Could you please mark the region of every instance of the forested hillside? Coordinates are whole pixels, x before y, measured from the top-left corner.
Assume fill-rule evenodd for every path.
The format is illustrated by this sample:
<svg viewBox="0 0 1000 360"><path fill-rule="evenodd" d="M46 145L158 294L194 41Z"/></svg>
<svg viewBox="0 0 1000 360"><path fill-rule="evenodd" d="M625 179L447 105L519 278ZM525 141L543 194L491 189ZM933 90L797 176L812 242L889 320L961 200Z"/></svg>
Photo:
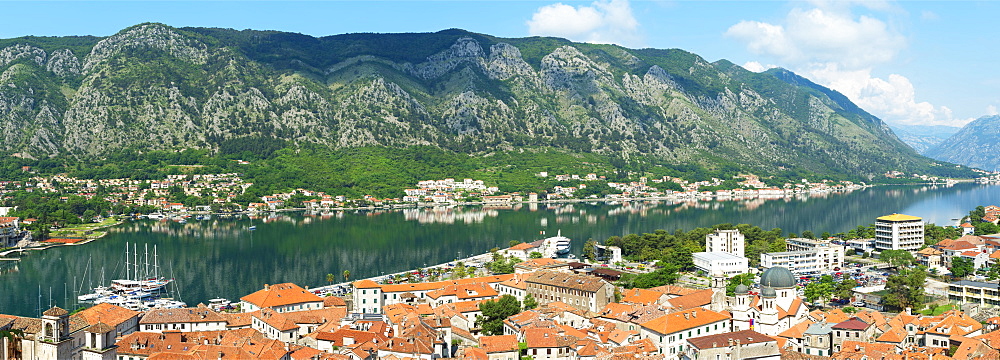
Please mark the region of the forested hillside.
<svg viewBox="0 0 1000 360"><path fill-rule="evenodd" d="M817 176L838 179L869 180L889 170L949 176L969 176L967 169L926 159L901 142L880 120L857 107L844 96L782 69L756 74L724 60L711 63L694 54L678 49L628 49L612 45L583 44L552 38L507 39L457 30L417 34L349 34L319 38L282 32L199 28L175 28L160 24L140 24L108 37L21 38L0 41L0 152L40 163L50 160L70 169L88 163L95 172L123 154L196 149L215 161L246 156L274 166L298 166L299 178L335 186L364 180L348 175L379 163L339 159L388 158L384 165L406 175L430 171L406 156L427 150L409 150L414 146L426 147L458 164L454 172L506 174L500 159L521 164L510 171L520 176L544 165L524 162L546 158L537 154L558 154L559 171L568 166L615 173L728 175L743 172L786 177ZM23 162L6 160L11 168Z"/></svg>

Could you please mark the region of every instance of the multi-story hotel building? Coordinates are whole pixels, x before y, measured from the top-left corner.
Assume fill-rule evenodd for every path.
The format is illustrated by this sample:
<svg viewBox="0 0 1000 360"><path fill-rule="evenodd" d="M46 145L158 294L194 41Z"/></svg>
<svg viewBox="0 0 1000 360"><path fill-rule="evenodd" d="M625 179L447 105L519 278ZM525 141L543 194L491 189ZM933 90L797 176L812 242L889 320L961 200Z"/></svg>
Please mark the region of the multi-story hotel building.
<svg viewBox="0 0 1000 360"><path fill-rule="evenodd" d="M914 251L919 249L924 243L924 224L921 217L899 214L893 214L885 216L877 217L875 225L875 247L877 251L892 250L905 250Z"/></svg>

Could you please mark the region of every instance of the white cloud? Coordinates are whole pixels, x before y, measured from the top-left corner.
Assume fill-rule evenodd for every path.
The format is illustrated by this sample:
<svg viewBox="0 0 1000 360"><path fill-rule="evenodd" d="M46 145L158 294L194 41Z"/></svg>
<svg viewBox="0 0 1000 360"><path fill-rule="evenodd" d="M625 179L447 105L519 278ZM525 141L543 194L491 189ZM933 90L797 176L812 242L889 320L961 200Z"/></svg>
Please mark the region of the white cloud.
<svg viewBox="0 0 1000 360"><path fill-rule="evenodd" d="M921 19L927 21L934 21L939 20L940 17L937 13L930 11L925 10L921 12Z"/></svg>
<svg viewBox="0 0 1000 360"><path fill-rule="evenodd" d="M750 61L743 64L742 67L750 71L759 73L767 70L772 68L776 68L776 65L770 64L764 65L758 62L754 61Z"/></svg>
<svg viewBox="0 0 1000 360"><path fill-rule="evenodd" d="M917 100L913 83L903 75L893 74L883 77L872 76L878 66L891 63L906 46L906 38L882 20L872 16L854 16L850 6L861 5L872 10L890 12L895 11L891 4L884 2L868 3L833 1L813 1L811 8L792 8L783 22L776 24L754 21L742 21L728 28L726 35L744 43L749 51L767 58L775 59L784 66L818 83L839 91L863 108L885 120L895 123L961 126L972 119L956 119L949 108Z"/></svg>
<svg viewBox="0 0 1000 360"><path fill-rule="evenodd" d="M574 6L558 3L544 6L538 9L527 23L529 35L563 37L571 40L595 43L612 43L632 47L638 47L642 45L642 37L639 31L639 23L635 18L628 0L598 0L587 6Z"/></svg>
<svg viewBox="0 0 1000 360"><path fill-rule="evenodd" d="M789 63L819 62L829 62L834 61L852 67L862 67L891 60L905 45L905 38L892 30L882 21L868 16L861 16L856 19L848 12L820 8L806 9L795 8L790 11L783 25L777 25L753 21L743 21L731 27L725 34L746 43L749 50L757 54L772 56Z"/></svg>
<svg viewBox="0 0 1000 360"><path fill-rule="evenodd" d="M993 105L988 105L987 108L986 113L989 117L990 116L1000 115L1000 111L999 113L998 110L997 106Z"/></svg>

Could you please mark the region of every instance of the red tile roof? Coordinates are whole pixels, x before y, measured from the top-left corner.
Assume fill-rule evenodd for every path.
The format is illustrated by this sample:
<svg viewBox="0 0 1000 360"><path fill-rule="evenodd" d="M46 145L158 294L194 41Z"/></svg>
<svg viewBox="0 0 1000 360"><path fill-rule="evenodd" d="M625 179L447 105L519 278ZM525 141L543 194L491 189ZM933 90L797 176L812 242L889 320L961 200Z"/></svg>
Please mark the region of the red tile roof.
<svg viewBox="0 0 1000 360"><path fill-rule="evenodd" d="M871 325L855 317L837 324L833 325L832 329L860 330L866 330Z"/></svg>
<svg viewBox="0 0 1000 360"><path fill-rule="evenodd" d="M686 310L665 315L656 319L641 324L642 327L652 330L660 334L670 334L708 324L729 319L730 318L720 313L700 308L693 308L695 309Z"/></svg>
<svg viewBox="0 0 1000 360"><path fill-rule="evenodd" d="M322 303L324 299L292 283L283 283L285 284L267 285L263 289L242 297L241 300L251 303L261 308L268 308L278 306L316 302Z"/></svg>
<svg viewBox="0 0 1000 360"><path fill-rule="evenodd" d="M483 336L479 338L480 346L488 353L492 353L514 351L518 351L518 340L516 335L499 335L495 336Z"/></svg>

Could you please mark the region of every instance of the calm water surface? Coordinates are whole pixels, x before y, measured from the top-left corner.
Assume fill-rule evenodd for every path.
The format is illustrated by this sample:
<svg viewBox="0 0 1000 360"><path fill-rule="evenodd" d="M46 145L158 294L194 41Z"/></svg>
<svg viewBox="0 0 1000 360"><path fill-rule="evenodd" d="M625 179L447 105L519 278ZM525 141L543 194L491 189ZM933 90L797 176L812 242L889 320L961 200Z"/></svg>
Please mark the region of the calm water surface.
<svg viewBox="0 0 1000 360"><path fill-rule="evenodd" d="M503 209L472 207L344 212L321 216L287 213L252 221L258 230L248 232L249 218L216 218L206 221L189 220L187 224L146 220L133 222L111 229L109 236L87 245L54 249L30 254L18 262L0 262L0 313L38 317L38 308L46 309L51 304L75 309L75 288L98 286L103 272L106 283L121 274L126 243L157 248L161 274L174 278L173 295L193 305L219 296L234 300L267 284L286 282L315 286L325 284L325 274L334 273L340 282L342 270L350 270L353 279L394 272L452 260L461 255L482 253L513 240L530 241L541 239L540 230L552 236L558 231L574 240L573 252L579 254L586 239L603 240L613 235L705 227L721 223L746 223L798 233L807 230L835 233L873 222L875 217L896 212L920 216L938 225L950 225L977 205L1000 204L1000 187L963 184L950 187L917 186L872 188L849 193L769 200L662 202L544 204Z"/></svg>

